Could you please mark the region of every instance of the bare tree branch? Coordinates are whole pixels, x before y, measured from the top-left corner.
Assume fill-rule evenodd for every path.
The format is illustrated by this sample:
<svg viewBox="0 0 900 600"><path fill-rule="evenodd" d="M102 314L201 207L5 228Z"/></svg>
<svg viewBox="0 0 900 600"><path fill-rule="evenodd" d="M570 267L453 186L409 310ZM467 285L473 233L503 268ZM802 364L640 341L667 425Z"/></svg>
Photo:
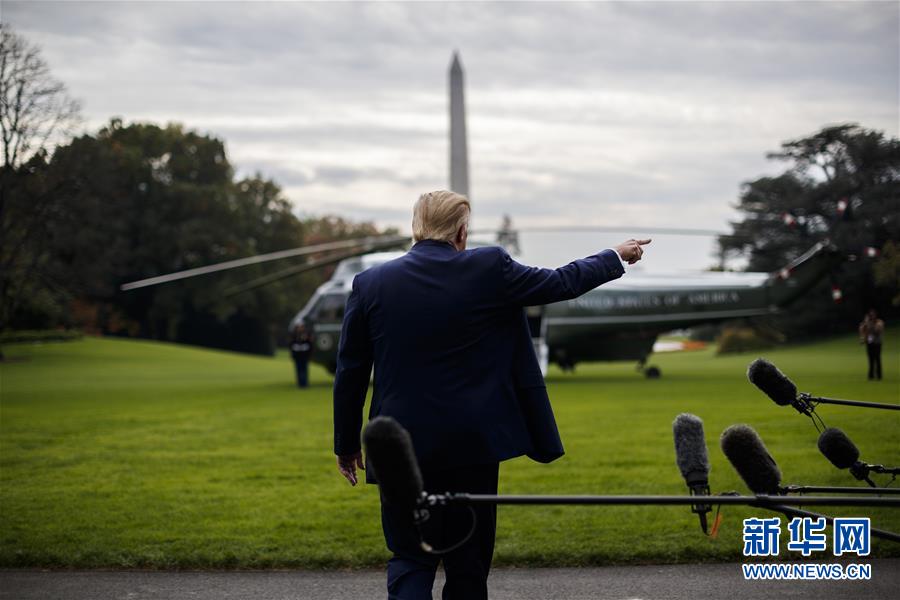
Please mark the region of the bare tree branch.
<svg viewBox="0 0 900 600"><path fill-rule="evenodd" d="M36 153L46 151L59 136L71 134L79 122L80 104L68 95L65 85L51 75L49 67L40 54L39 48L30 44L22 37L13 32L7 24L0 24L0 135L2 139L3 166L13 168L26 162Z"/></svg>

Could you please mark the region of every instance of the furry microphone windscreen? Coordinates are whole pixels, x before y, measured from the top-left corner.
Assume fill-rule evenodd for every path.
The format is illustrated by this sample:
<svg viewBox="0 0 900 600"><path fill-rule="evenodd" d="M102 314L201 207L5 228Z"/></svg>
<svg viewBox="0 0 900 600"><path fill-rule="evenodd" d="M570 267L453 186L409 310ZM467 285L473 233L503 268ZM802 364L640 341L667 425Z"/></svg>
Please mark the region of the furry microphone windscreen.
<svg viewBox="0 0 900 600"><path fill-rule="evenodd" d="M423 479L415 456L411 439L408 432L395 420L389 417L377 417L369 422L363 433L363 441L369 463L379 484L385 503L403 509L414 509L423 491Z"/></svg>
<svg viewBox="0 0 900 600"><path fill-rule="evenodd" d="M756 494L778 494L781 480L781 474L777 465L770 455L761 439L753 429L746 425L734 425L724 430L720 441L723 452L752 492Z"/></svg>
<svg viewBox="0 0 900 600"><path fill-rule="evenodd" d="M789 405L797 398L797 389L794 383L781 372L770 361L760 358L751 363L748 368L747 374L749 381L770 397L773 401L782 406Z"/></svg>
<svg viewBox="0 0 900 600"><path fill-rule="evenodd" d="M851 440L845 435L843 431L837 428L827 428L820 435L817 444L820 451L830 462L840 469L848 469L858 462L859 458L859 450Z"/></svg>
<svg viewBox="0 0 900 600"><path fill-rule="evenodd" d="M687 413L682 413L677 416L673 423L673 434L676 453L676 463L682 475L690 487L694 483L707 483L710 467L705 440L702 420L697 416Z"/></svg>

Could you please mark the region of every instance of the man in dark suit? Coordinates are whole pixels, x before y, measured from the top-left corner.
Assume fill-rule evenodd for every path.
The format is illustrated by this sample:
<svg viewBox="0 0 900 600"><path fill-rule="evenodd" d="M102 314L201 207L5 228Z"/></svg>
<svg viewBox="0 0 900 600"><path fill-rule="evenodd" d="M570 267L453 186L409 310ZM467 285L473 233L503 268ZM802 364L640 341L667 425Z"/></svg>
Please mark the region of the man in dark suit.
<svg viewBox="0 0 900 600"><path fill-rule="evenodd" d="M312 338L304 323L298 323L293 330L290 348L291 356L295 366L296 379L298 387L303 388L308 387L308 365L310 356L312 352Z"/></svg>
<svg viewBox="0 0 900 600"><path fill-rule="evenodd" d="M531 342L522 307L547 304L573 298L624 274L624 264L640 260L646 240L633 240L554 270L522 266L497 246L465 251L470 207L466 197L443 190L422 195L415 206L413 220L414 245L406 255L356 275L345 310L334 387L335 452L339 471L355 486L357 468L363 468L360 440L362 412L374 363L374 389L369 417L391 416L409 431L427 490L496 494L499 462L525 454L546 463L564 453ZM398 514L382 502L382 521L387 547L394 553L388 564L389 599L430 599L437 564L443 559L446 577L443 598L475 599L487 597L487 579L493 552L496 520L496 507L480 507L471 515L468 509L437 511L427 525L428 542L435 548L456 547L442 556L424 553L409 514ZM372 483L379 474L367 470L367 480Z"/></svg>

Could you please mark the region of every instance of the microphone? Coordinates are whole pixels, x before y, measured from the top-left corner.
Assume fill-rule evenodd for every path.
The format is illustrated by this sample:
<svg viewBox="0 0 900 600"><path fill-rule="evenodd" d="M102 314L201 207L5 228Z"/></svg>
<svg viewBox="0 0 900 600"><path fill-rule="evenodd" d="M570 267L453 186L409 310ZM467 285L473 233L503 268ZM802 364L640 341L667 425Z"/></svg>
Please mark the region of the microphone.
<svg viewBox="0 0 900 600"><path fill-rule="evenodd" d="M689 489L692 496L710 496L710 490L708 480L710 469L702 421L699 417L688 413L682 413L677 416L673 423L673 433L676 455L676 463ZM707 533L707 522L706 513L711 512L712 508L710 504L698 504L691 507L692 512L698 514L702 532Z"/></svg>
<svg viewBox="0 0 900 600"><path fill-rule="evenodd" d="M363 442L370 465L378 482L385 504L404 510L409 510L412 517L424 493L424 486L421 472L417 463L409 433L394 418L381 416L373 419L367 424L363 433Z"/></svg>
<svg viewBox="0 0 900 600"><path fill-rule="evenodd" d="M461 546L471 538L476 528L476 514L472 506L468 507L472 517L472 524L468 533L458 542L446 548L436 549L426 540L436 532L428 532L426 525L431 515L428 507L442 507L447 501L447 496L429 495L424 491L423 478L416 459L411 438L408 432L393 418L381 416L373 419L368 423L363 433L363 441L370 467L378 482L384 504L398 510L401 514L407 511L410 520L417 530L421 549L430 554L446 554Z"/></svg>
<svg viewBox="0 0 900 600"><path fill-rule="evenodd" d="M859 450L843 431L837 428L828 428L821 433L818 439L817 445L821 453L833 464L840 469L849 469L859 462Z"/></svg>
<svg viewBox="0 0 900 600"><path fill-rule="evenodd" d="M776 463L767 450L763 442L756 432L750 426L741 424L729 427L722 434L720 441L721 448L728 459L751 491L756 494L764 494L775 495L780 493L781 473Z"/></svg>
<svg viewBox="0 0 900 600"><path fill-rule="evenodd" d="M859 450L844 432L837 428L828 428L820 434L817 444L820 451L830 462L840 469L847 469L857 480L867 482L872 488L877 486L869 477L870 472L893 474L900 474L900 468L893 468L865 463L859 460Z"/></svg>
<svg viewBox="0 0 900 600"><path fill-rule="evenodd" d="M781 406L792 405L802 414L809 414L809 408L797 402L798 391L795 384L770 362L762 358L758 358L749 365L747 373L749 381L771 398L775 403Z"/></svg>
<svg viewBox="0 0 900 600"><path fill-rule="evenodd" d="M830 398L814 396L806 392L798 392L796 385L770 362L764 359L760 358L751 363L748 368L747 374L749 381L771 398L775 403L781 406L792 405L799 413L813 418L815 409L819 403L891 410L900 410L900 403L890 404Z"/></svg>

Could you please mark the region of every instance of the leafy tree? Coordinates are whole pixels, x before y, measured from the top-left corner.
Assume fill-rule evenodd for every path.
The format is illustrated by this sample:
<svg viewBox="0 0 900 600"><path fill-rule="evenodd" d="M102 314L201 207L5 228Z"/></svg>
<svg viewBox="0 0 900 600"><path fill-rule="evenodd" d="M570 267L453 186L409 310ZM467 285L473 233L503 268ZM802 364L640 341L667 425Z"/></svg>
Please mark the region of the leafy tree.
<svg viewBox="0 0 900 600"><path fill-rule="evenodd" d="M889 306L889 297L897 292L897 286L876 287L873 280L872 257L882 251L890 241L900 239L900 141L854 124L844 124L825 128L809 137L785 142L780 151L769 154L770 158L788 163L788 169L780 175L762 178L743 184L737 209L743 214L743 219L732 224L734 234L718 238L722 253L725 257L745 256L750 271L776 271L820 240L829 240L851 260L843 264L832 276L799 300L776 321L781 330L795 337L821 332L845 331L856 322L867 308L873 306L885 311ZM843 290L841 301L836 303L832 300L831 285Z"/></svg>
<svg viewBox="0 0 900 600"><path fill-rule="evenodd" d="M21 326L26 316L40 315L41 324L77 325L98 333L137 336L262 353L271 353L273 340L283 336L289 320L329 273L313 272L236 294L229 292L244 283L287 265L257 265L127 292L119 291L120 284L153 276L314 243L379 233L372 224L358 224L334 217L299 219L276 183L259 175L236 181L222 141L172 124L165 127L144 123L125 125L115 118L95 135L83 135L58 148L49 162L42 162L36 182L21 194L24 215L29 217L27 199L53 189L53 210L42 217L46 250L42 255L41 278L33 281L32 297L42 302L19 307L16 324Z"/></svg>
<svg viewBox="0 0 900 600"><path fill-rule="evenodd" d="M0 329L8 327L12 315L17 312L30 324L41 326L42 316L58 312L59 307L53 298L59 291L48 277L46 268L48 263L47 228L58 206L58 189L43 179L49 145L68 133L79 122L79 105L68 94L64 85L53 77L38 48L13 32L7 24L0 23L0 150L3 154L0 169ZM28 299L27 306L22 305L21 299Z"/></svg>
<svg viewBox="0 0 900 600"><path fill-rule="evenodd" d="M125 124L116 118L95 134L64 140L78 120L78 105L51 74L38 49L0 23L0 139L3 155L0 179L0 329L78 326L97 333L147 337L264 353L273 351L272 341L328 273L312 272L233 295L227 291L286 265L259 265L123 294L119 287L123 282L313 243L377 234L374 225L353 223L336 217L298 218L276 183L258 174L236 182L222 141L172 124L162 127L148 123Z"/></svg>
<svg viewBox="0 0 900 600"><path fill-rule="evenodd" d="M886 288L892 289L895 293L891 301L893 306L900 306L900 241L896 242L890 241L885 244L882 250L882 256L877 260L873 266L873 272L876 284Z"/></svg>

